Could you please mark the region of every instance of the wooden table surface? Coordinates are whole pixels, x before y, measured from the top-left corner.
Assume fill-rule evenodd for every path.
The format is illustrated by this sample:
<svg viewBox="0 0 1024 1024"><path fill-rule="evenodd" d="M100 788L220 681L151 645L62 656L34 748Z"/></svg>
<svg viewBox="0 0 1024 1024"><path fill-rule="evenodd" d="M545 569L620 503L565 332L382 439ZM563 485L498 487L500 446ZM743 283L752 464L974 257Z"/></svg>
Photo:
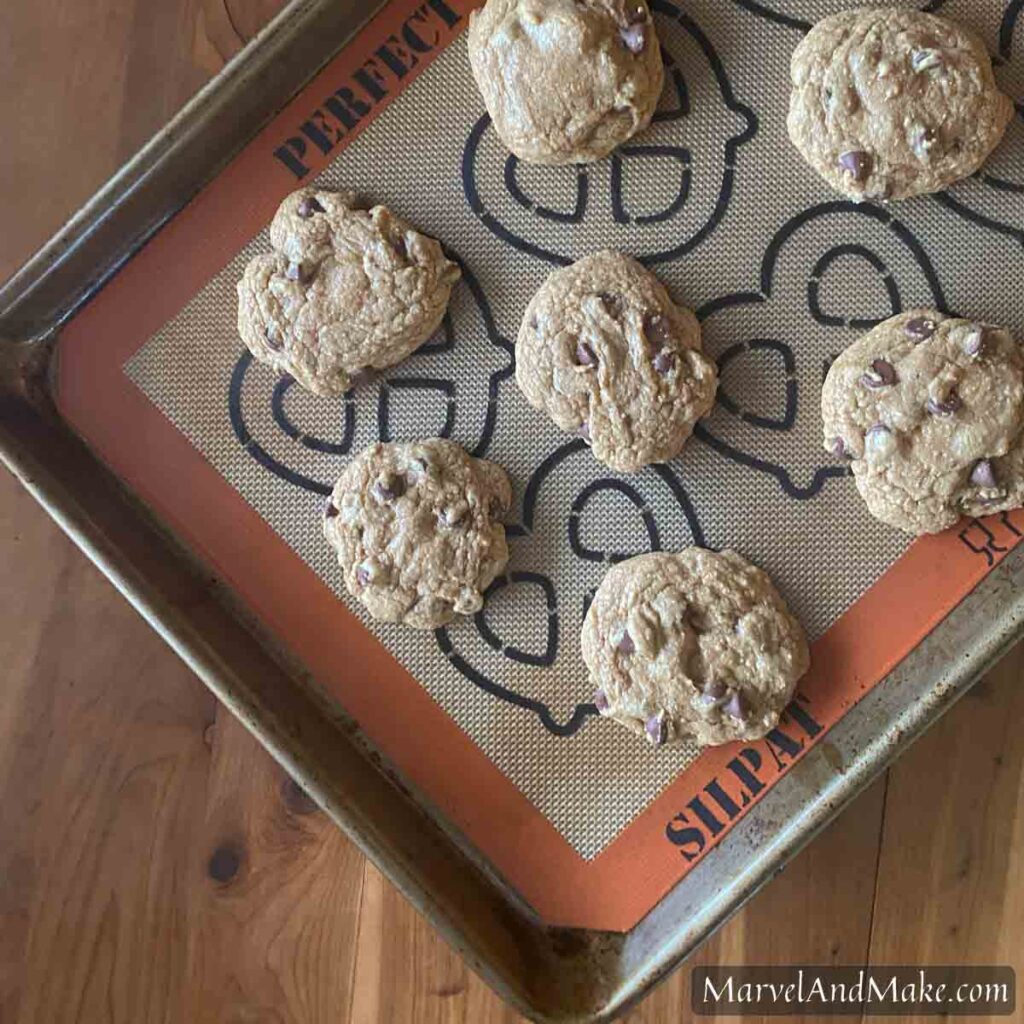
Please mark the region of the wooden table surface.
<svg viewBox="0 0 1024 1024"><path fill-rule="evenodd" d="M0 688L0 1023L84 1022L222 1024L508 1022L516 1020L289 780L9 476L0 473L1 663L7 665ZM1018 649L699 952L699 963L1006 963L1024 969L1024 656ZM0 277L6 277L127 157L278 8L280 0L37 0L0 4ZM689 1020L689 969L683 968L628 1018L637 1024Z"/></svg>

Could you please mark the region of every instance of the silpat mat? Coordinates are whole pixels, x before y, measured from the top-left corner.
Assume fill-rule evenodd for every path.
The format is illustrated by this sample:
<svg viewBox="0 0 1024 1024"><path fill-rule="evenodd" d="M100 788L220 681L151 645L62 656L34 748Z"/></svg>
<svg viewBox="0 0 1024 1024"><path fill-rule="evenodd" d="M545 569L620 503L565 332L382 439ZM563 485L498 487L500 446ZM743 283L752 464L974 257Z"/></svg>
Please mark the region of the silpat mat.
<svg viewBox="0 0 1024 1024"><path fill-rule="evenodd" d="M809 21L847 5L819 0L654 0L669 75L653 128L600 164L585 168L530 168L509 157L494 135L471 78L462 37L471 0L393 0L231 166L153 240L69 327L60 345L60 403L67 417L123 478L223 576L408 780L549 922L613 929L630 928L833 723L912 648L1017 541L1022 520L1005 516L914 543L868 518L846 472L820 450L819 390L829 360L869 325L911 304L929 304L1024 329L1021 244L1024 239L1024 130L1019 119L984 173L943 195L888 207L840 202L795 155L785 135L789 56ZM735 548L770 571L814 637L814 666L780 727L764 742L703 752L692 746L656 752L596 715L577 640L585 604L610 563L634 553L691 544ZM252 254L269 248L266 226L287 191L311 180L373 194L440 239L465 270L442 331L404 366L336 401L312 397L251 360L237 337L235 283ZM525 404L514 384L512 342L526 301L550 270L601 246L641 256L703 320L707 348L723 370L719 402L681 458L632 477L616 476ZM516 483L510 565L480 615L431 634L372 624L346 594L320 529L321 501L350 455L371 441L446 435L506 466ZM929 5L978 28L996 56L1004 89L1022 96L1021 2L933 0Z"/></svg>

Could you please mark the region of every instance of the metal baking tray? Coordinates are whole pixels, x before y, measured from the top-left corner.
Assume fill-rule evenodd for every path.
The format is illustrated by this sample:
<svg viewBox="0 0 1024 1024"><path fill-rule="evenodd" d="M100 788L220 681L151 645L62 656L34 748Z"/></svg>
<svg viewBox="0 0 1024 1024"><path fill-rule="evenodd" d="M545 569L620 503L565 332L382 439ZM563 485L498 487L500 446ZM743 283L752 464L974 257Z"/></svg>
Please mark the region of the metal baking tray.
<svg viewBox="0 0 1024 1024"><path fill-rule="evenodd" d="M902 662L849 709L734 826L712 856L702 859L626 932L548 925L498 870L367 741L356 724L317 688L309 672L157 514L126 487L60 415L54 397L59 339L65 326L173 216L181 210L380 8L387 6L327 0L296 0L70 221L0 292L0 451L7 466L135 607L482 977L516 1009L536 1021L603 1021L621 1014L686 957L764 884L908 745L941 715L1024 630L1024 551L1017 547L1020 521L1012 516L966 526L963 538L991 568L976 587Z"/></svg>

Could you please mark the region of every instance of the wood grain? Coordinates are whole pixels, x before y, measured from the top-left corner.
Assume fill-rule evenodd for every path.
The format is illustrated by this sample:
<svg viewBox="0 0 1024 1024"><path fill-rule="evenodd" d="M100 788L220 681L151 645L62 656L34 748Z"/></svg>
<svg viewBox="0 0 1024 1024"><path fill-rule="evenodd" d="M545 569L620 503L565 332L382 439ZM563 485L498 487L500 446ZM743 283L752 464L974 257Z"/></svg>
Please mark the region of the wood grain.
<svg viewBox="0 0 1024 1024"><path fill-rule="evenodd" d="M0 475L0 585L5 613L0 623L0 656L5 666L0 704L0 1020L1 1024L199 1022L203 1024L319 1024L323 1022L512 1024L516 1019L284 775L8 476ZM1019 650L1002 665L698 953L695 963L1000 961L1024 968L1024 733L1024 655ZM0 127L8 143L0 169L0 276L10 272L279 7L276 0L35 0L31 5L0 4ZM628 1017L635 1024L689 1021L689 970L684 968Z"/></svg>

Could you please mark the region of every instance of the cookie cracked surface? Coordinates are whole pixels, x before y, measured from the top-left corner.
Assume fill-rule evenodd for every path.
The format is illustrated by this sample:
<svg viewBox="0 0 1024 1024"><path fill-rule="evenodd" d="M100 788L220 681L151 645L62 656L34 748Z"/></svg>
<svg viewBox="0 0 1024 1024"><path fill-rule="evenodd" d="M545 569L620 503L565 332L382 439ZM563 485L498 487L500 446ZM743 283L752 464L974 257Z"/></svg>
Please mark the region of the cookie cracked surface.
<svg viewBox="0 0 1024 1024"><path fill-rule="evenodd" d="M662 91L664 72L660 48L646 0L490 0L470 17L468 48L472 71L498 136L519 159L536 164L588 163L599 159L649 125Z"/></svg>
<svg viewBox="0 0 1024 1024"><path fill-rule="evenodd" d="M855 201L898 199L939 191L978 170L998 143L1014 115L1013 102L998 89L986 47L972 32L946 19L920 11L885 7L857 9L830 16L816 24L794 51L791 64L792 92L788 123L790 138L807 161L829 184Z"/></svg>
<svg viewBox="0 0 1024 1024"><path fill-rule="evenodd" d="M483 592L504 569L509 557L502 520L511 506L511 485L505 472L493 462L473 458L454 442L435 439L406 444L376 444L363 451L345 468L323 510L323 530L343 569L346 587L375 618L430 630L452 621L456 614L475 614L483 605Z"/></svg>
<svg viewBox="0 0 1024 1024"><path fill-rule="evenodd" d="M319 395L341 395L361 372L391 367L405 359L430 338L442 322L452 288L461 275L458 267L446 258L439 244L381 205L364 210L350 194L307 188L289 195L279 207L269 231L274 252L257 256L249 264L238 286L238 330L254 358L294 377L300 385Z"/></svg>
<svg viewBox="0 0 1024 1024"><path fill-rule="evenodd" d="M983 516L1024 505L1024 355L1008 329L947 316L932 309L914 309L883 322L835 359L821 392L826 449L836 457L851 460L856 485L872 514L885 523L914 534L935 533L954 525L963 516Z"/></svg>
<svg viewBox="0 0 1024 1024"><path fill-rule="evenodd" d="M630 472L677 456L690 436L696 421L711 409L717 388L716 365L701 352L701 331L694 313L675 304L657 278L629 256L607 251L587 256L571 266L553 272L528 305L516 344L516 380L530 404L548 414L560 428L588 440L597 459L616 470Z"/></svg>
<svg viewBox="0 0 1024 1024"><path fill-rule="evenodd" d="M766 574L732 551L717 553L693 547L676 554L654 553L636 557L611 568L598 589L584 622L581 638L582 653L596 689L595 701L601 713L658 746L692 738L705 745L761 738L774 727L810 661L805 633Z"/></svg>

